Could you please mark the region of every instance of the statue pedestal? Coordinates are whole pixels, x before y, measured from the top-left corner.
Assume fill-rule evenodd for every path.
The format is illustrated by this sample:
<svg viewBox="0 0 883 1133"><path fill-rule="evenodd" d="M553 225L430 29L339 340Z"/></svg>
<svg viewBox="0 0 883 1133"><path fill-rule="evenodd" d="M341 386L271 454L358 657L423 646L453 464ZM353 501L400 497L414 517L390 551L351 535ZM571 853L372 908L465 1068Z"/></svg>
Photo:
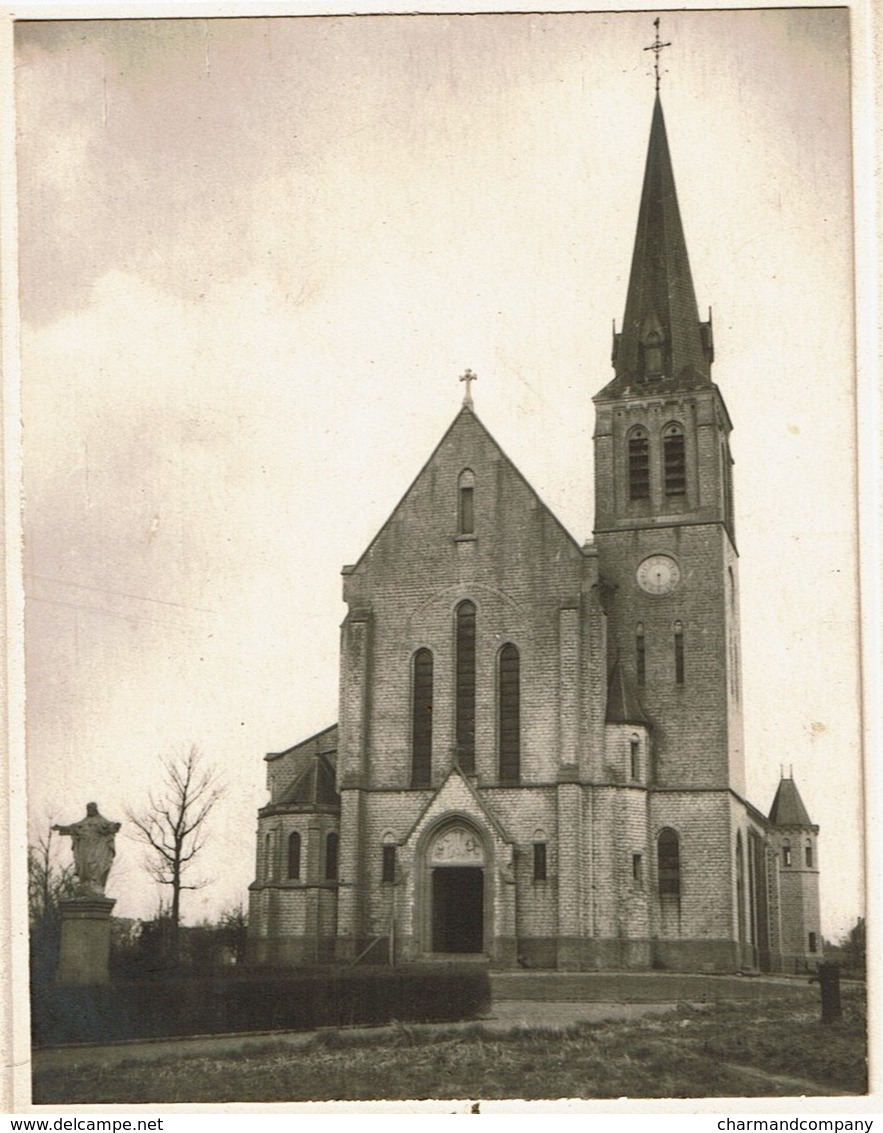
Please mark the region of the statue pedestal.
<svg viewBox="0 0 883 1133"><path fill-rule="evenodd" d="M110 947L110 916L115 903L115 899L95 895L68 899L59 902L61 922L60 955L57 982L63 984L95 984L108 982L108 966Z"/></svg>

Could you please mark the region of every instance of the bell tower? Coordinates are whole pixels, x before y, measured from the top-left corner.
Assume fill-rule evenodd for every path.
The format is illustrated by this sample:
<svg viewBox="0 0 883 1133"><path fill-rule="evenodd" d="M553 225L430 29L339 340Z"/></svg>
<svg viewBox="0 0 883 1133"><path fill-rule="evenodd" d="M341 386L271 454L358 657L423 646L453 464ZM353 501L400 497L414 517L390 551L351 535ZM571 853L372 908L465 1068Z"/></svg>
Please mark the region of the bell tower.
<svg viewBox="0 0 883 1133"><path fill-rule="evenodd" d="M729 439L731 424L722 396L710 377L714 354L711 321L699 317L677 197L662 107L657 88L623 323L613 336L613 379L595 398L595 533L601 574L608 589L609 667L618 662L633 682L651 727L651 782L669 788L727 788L744 793L738 622L738 580Z"/></svg>

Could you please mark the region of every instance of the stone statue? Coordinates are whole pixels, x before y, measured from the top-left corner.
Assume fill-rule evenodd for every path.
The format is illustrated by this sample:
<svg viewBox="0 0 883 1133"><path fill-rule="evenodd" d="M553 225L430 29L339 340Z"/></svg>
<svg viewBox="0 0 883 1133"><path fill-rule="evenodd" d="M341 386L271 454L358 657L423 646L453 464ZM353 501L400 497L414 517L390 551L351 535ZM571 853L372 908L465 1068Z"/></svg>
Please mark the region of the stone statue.
<svg viewBox="0 0 883 1133"><path fill-rule="evenodd" d="M115 836L122 824L110 821L100 815L96 802L89 802L86 816L78 822L66 826L54 825L52 830L71 837L79 895L96 895L103 896L106 882L115 854Z"/></svg>

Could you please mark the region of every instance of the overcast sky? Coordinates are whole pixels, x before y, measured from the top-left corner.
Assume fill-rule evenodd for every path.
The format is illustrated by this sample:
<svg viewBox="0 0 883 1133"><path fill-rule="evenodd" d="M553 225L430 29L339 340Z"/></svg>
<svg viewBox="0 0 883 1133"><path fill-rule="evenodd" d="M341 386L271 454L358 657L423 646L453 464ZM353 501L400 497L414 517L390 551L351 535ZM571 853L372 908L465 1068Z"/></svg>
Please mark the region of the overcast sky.
<svg viewBox="0 0 883 1133"><path fill-rule="evenodd" d="M145 799L162 755L200 745L228 785L199 874L212 883L184 900L189 922L243 900L253 873L256 809L266 801L263 759L335 721L341 566L356 561L459 410L465 366L479 373L474 399L480 418L574 537L592 534L592 398L610 379L611 322L622 318L653 99L651 16L614 13L21 23L16 28L25 517L28 781L33 829L81 817L88 799L115 820ZM662 98L700 312L713 306L718 382L734 422L749 800L767 812L784 764L821 831L823 932L841 935L862 910L848 24L844 8L665 14ZM121 916L152 915L158 899L124 830L109 887Z"/></svg>

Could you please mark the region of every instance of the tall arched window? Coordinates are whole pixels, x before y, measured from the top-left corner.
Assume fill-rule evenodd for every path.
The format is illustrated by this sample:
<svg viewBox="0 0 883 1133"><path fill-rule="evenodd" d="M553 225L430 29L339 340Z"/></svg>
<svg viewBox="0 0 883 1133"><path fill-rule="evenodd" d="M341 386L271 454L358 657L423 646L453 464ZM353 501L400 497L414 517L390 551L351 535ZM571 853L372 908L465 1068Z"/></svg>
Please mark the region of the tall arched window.
<svg viewBox="0 0 883 1133"><path fill-rule="evenodd" d="M514 645L507 644L499 653L499 772L501 783L517 783L520 778L520 659L518 650Z"/></svg>
<svg viewBox="0 0 883 1133"><path fill-rule="evenodd" d="M475 768L475 710L476 688L476 606L468 599L459 605L456 612L456 730L457 754L460 767L465 773L473 773Z"/></svg>
<svg viewBox="0 0 883 1133"><path fill-rule="evenodd" d="M657 843L658 878L659 894L680 895L680 866L679 839L676 831L670 828L665 828L660 832Z"/></svg>
<svg viewBox="0 0 883 1133"><path fill-rule="evenodd" d="M300 875L301 857L301 835L297 832L293 832L289 835L288 842L288 862L287 875L289 879L299 879Z"/></svg>
<svg viewBox="0 0 883 1133"><path fill-rule="evenodd" d="M680 497L686 495L686 463L685 440L684 432L681 426L677 424L667 425L664 431L663 441L664 489L666 497Z"/></svg>
<svg viewBox="0 0 883 1133"><path fill-rule="evenodd" d="M412 752L411 785L415 787L425 787L430 785L431 778L433 692L433 658L431 652L425 648L417 651L414 657L412 683Z"/></svg>
<svg viewBox="0 0 883 1133"><path fill-rule="evenodd" d="M807 840L805 847L805 864L807 868L813 868L813 847L811 841Z"/></svg>
<svg viewBox="0 0 883 1133"><path fill-rule="evenodd" d="M644 428L636 428L630 434L628 440L628 466L629 500L642 500L650 498L649 436Z"/></svg>
<svg viewBox="0 0 883 1133"><path fill-rule="evenodd" d="M339 835L334 831L327 833L326 840L325 867L325 876L326 880L338 880Z"/></svg>
<svg viewBox="0 0 883 1133"><path fill-rule="evenodd" d="M474 494L475 478L473 472L467 469L460 474L458 485L458 530L460 535L467 535L474 534L475 529L474 514Z"/></svg>

